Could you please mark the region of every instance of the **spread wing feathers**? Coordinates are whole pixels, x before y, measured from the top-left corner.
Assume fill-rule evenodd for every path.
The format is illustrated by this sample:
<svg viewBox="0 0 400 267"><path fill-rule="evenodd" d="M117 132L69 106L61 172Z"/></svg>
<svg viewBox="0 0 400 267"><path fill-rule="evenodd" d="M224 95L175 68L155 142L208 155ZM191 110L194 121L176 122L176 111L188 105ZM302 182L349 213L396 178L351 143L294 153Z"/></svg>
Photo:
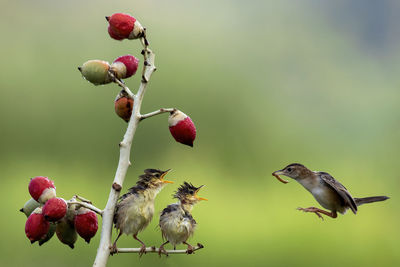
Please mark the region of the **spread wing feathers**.
<svg viewBox="0 0 400 267"><path fill-rule="evenodd" d="M320 172L318 173L322 180L338 193L341 198L343 199L344 203L348 205L355 215L357 212L357 206L353 198L344 186L333 178L330 174L324 172Z"/></svg>

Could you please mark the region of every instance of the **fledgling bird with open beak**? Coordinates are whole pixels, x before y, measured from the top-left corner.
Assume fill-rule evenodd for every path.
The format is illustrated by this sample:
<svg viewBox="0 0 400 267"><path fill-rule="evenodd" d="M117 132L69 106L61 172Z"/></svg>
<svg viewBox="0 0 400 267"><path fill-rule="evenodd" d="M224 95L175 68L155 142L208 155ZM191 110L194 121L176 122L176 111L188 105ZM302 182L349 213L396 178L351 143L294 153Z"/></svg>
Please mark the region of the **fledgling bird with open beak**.
<svg viewBox="0 0 400 267"><path fill-rule="evenodd" d="M376 202L379 201L384 201L390 197L384 196L377 196L361 198L353 198L344 186L333 178L332 176L325 172L312 171L301 164L293 163L280 170L273 172L272 175L276 177L280 181L284 183L288 182L279 177L280 174L294 179L298 182L313 195L320 205L326 209L330 210L330 212L315 207L303 208L298 208L298 210L315 213L319 218L323 219L322 214L326 215L333 218L337 218L337 212L344 214L349 207L355 215L358 209L357 207L363 204Z"/></svg>
<svg viewBox="0 0 400 267"><path fill-rule="evenodd" d="M157 195L167 183L174 183L164 179L165 175L171 170L162 171L157 169L144 169L144 174L139 176L139 179L135 186L129 189L127 193L121 196L115 212L114 219L115 228L119 229L119 233L111 249L111 253L115 253L117 251L116 242L122 234L133 235L133 238L140 242L142 245L139 255L141 256L146 250L146 246L137 236L139 232L145 229L152 219L154 212L154 202Z"/></svg>
<svg viewBox="0 0 400 267"><path fill-rule="evenodd" d="M182 243L187 245L187 254L193 253L193 247L187 242L188 238L194 234L196 223L191 214L192 209L194 205L201 200L208 200L197 195L197 193L204 186L196 187L189 183L185 182L179 188L173 197L179 199L178 203L168 205L161 213L159 223L162 232L162 236L166 241L159 247L159 255L163 254L168 255L163 246L171 242L175 250L177 245Z"/></svg>

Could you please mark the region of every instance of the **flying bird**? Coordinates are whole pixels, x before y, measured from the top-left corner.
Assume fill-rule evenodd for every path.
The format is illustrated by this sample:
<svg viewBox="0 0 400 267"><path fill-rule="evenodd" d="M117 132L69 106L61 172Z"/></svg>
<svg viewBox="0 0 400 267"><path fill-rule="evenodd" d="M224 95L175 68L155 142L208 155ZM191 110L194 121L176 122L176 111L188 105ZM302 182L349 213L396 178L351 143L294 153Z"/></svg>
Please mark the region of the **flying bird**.
<svg viewBox="0 0 400 267"><path fill-rule="evenodd" d="M284 183L288 182L279 177L280 174L294 179L310 192L321 206L330 211L326 211L315 207L303 208L298 208L298 210L315 213L319 218L323 219L322 214L326 215L333 218L337 218L337 212L344 214L348 208L355 214L357 213L358 207L363 204L383 201L390 198L386 196L377 196L361 198L353 198L346 188L329 174L325 172L312 171L301 164L293 163L280 170L273 172L272 175L276 177L280 181Z"/></svg>

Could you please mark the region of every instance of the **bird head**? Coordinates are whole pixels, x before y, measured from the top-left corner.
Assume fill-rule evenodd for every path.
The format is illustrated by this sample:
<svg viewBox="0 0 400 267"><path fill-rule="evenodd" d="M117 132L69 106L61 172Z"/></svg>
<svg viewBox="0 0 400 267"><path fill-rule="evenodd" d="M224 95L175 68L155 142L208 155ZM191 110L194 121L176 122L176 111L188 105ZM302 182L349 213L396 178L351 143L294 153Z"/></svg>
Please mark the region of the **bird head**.
<svg viewBox="0 0 400 267"><path fill-rule="evenodd" d="M194 204L201 200L208 200L205 198L199 197L197 194L199 191L204 185L199 186L201 187L196 187L191 184L192 183L183 182L185 183L181 185L173 196L175 198L179 199L182 203L189 204L193 205Z"/></svg>
<svg viewBox="0 0 400 267"><path fill-rule="evenodd" d="M287 183L289 182L279 177L279 175L283 175L291 178L296 179L300 178L309 171L304 165L297 163L293 163L280 170L278 170L272 173L272 175L276 177L277 179L283 183Z"/></svg>
<svg viewBox="0 0 400 267"><path fill-rule="evenodd" d="M147 188L153 189L160 188L164 185L168 183L174 183L171 181L165 180L164 178L166 175L171 169L165 170L167 171L163 171L156 169L146 169L145 171L144 169L144 174L139 176L139 180L137 183L137 185Z"/></svg>

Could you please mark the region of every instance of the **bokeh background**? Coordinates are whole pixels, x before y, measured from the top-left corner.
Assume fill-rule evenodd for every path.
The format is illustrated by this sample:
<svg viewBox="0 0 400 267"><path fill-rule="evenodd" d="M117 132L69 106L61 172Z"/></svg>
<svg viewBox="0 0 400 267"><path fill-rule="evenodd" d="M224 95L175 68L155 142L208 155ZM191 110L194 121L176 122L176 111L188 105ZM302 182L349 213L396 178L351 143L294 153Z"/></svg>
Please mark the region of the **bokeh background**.
<svg viewBox="0 0 400 267"><path fill-rule="evenodd" d="M131 167L124 184L124 191L135 183L144 168L174 169L168 177L177 183L163 189L156 202L157 212L173 201L171 196L178 184L186 180L198 185L206 184L200 195L210 200L198 204L192 213L200 225L191 243L204 243L205 248L194 255L175 255L160 259L155 253L139 258L137 254L122 254L110 258L108 266L244 266L400 266L399 149L400 23L398 19L400 4L396 1L288 1L49 1L20 1L2 0L0 12L1 43L0 90L0 155L2 216L1 221L0 266L91 266L95 256L100 233L88 245L80 238L73 251L55 238L41 247L30 244L24 233L25 216L18 211L30 197L27 190L29 178L40 175L51 177L55 181L58 195L67 199L78 194L90 199L101 209L105 205L118 161L118 145L128 125L114 114L113 100L120 89L115 85L94 86L82 79L76 67L90 59L112 60L128 52L140 56L140 42L111 40L104 16L117 12L132 13L147 27L151 47L156 53L157 71L151 80L142 108L143 113L163 107L177 107L191 116L197 127L198 135L193 149L175 142L168 131L166 114L144 121L138 129L134 142ZM340 181L357 197L386 194L392 198L387 202L362 206L356 216L351 213L322 221L312 214L301 213L295 208L318 205L311 195L295 182L284 185L271 176L271 172L293 162L303 163L311 169L329 172ZM161 245L156 215L151 224L140 236L149 245ZM125 235L118 244L122 247L137 247L139 243ZM129 87L136 91L139 76L126 81Z"/></svg>

